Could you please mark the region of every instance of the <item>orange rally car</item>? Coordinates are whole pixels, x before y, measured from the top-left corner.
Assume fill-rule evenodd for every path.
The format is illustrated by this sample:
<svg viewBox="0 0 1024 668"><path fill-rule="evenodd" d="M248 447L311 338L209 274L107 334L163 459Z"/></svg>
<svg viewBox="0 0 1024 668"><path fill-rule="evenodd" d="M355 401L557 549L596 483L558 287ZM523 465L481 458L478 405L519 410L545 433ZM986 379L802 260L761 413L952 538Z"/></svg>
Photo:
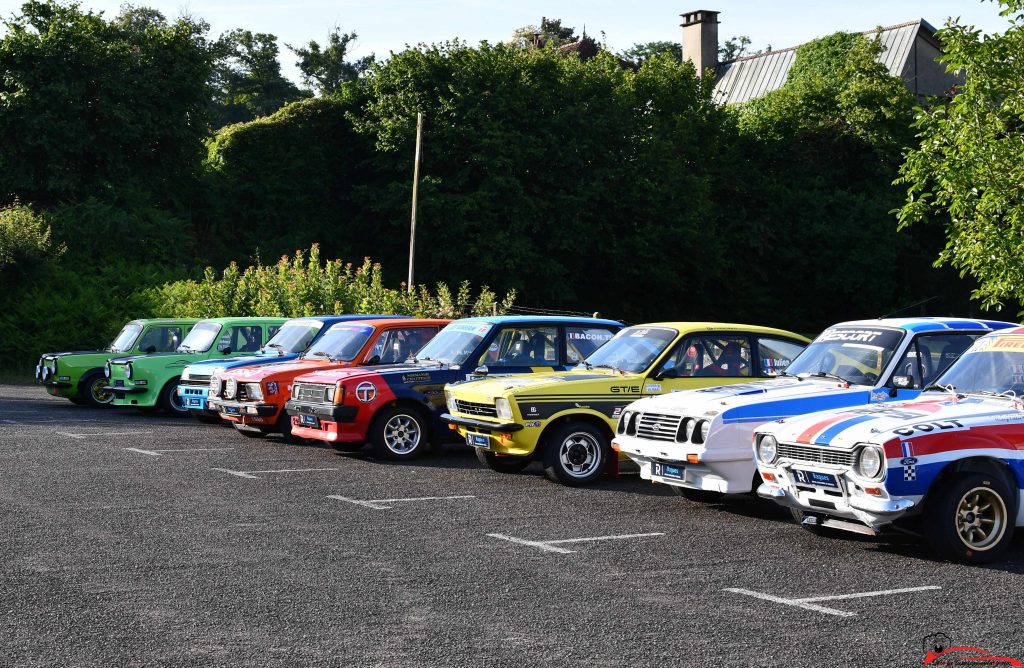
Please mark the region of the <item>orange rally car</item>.
<svg viewBox="0 0 1024 668"><path fill-rule="evenodd" d="M405 318L401 319L372 319L337 323L300 357L292 361L259 365L218 372L210 379L209 408L231 423L243 436L260 438L270 433L280 433L287 437L291 435L291 420L283 408L290 397L293 379L306 372L350 367L401 363L415 353L447 324L450 320Z"/></svg>

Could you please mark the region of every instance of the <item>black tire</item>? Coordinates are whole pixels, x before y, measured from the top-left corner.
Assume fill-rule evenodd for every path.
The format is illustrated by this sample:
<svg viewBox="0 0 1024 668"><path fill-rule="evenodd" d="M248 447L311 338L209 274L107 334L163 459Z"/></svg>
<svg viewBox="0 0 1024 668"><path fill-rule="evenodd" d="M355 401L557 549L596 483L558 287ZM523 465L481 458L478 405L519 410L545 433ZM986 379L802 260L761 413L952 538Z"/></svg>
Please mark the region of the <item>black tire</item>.
<svg viewBox="0 0 1024 668"><path fill-rule="evenodd" d="M530 459L526 457L512 456L498 456L494 453L485 450L480 448L474 448L477 459L483 464L492 470L501 473L513 474L522 472L530 463Z"/></svg>
<svg viewBox="0 0 1024 668"><path fill-rule="evenodd" d="M1013 538L1017 504L1014 496L1001 479L990 474L964 473L947 479L930 493L924 510L922 526L927 543L943 558L968 564L983 563L995 560L1007 549Z"/></svg>
<svg viewBox="0 0 1024 668"><path fill-rule="evenodd" d="M240 427L238 423L231 423L237 433L247 438L258 439L265 438L269 432L266 428Z"/></svg>
<svg viewBox="0 0 1024 668"><path fill-rule="evenodd" d="M202 411L190 411L193 417L199 422L205 424L218 424L223 420L216 412L212 412L207 410Z"/></svg>
<svg viewBox="0 0 1024 668"><path fill-rule="evenodd" d="M176 392L179 383L179 379L173 379L167 383L161 391L157 401L157 406L165 412L168 416L181 418L185 417L189 414L189 410L182 403Z"/></svg>
<svg viewBox="0 0 1024 668"><path fill-rule="evenodd" d="M79 405L85 405L96 408L105 408L110 406L114 398L113 392L102 392L99 388L107 385L109 381L100 370L92 370L84 375L79 382L78 389L80 395L71 401Z"/></svg>
<svg viewBox="0 0 1024 668"><path fill-rule="evenodd" d="M544 436L543 451L543 462L546 475L551 480L569 486L585 486L595 481L604 473L611 454L610 442L607 436L597 427L585 422L571 421L555 427Z"/></svg>
<svg viewBox="0 0 1024 668"><path fill-rule="evenodd" d="M87 400L81 397L66 397L73 405L83 406L88 405Z"/></svg>
<svg viewBox="0 0 1024 668"><path fill-rule="evenodd" d="M416 409L405 404L383 408L375 417L371 426L370 440L377 454L388 459L399 461L414 459L431 448L431 435L423 415Z"/></svg>
<svg viewBox="0 0 1024 668"><path fill-rule="evenodd" d="M684 498L692 502L703 503L710 503L719 501L724 497L723 493L715 491L687 488L674 485L669 485L672 490L675 494Z"/></svg>

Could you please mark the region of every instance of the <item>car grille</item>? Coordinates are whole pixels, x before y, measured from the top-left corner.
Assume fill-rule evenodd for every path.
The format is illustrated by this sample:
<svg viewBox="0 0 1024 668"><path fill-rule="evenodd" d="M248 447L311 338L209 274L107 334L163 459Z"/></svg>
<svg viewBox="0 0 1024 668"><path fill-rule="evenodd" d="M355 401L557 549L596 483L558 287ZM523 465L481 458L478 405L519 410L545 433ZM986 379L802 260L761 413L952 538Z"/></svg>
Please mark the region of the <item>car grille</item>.
<svg viewBox="0 0 1024 668"><path fill-rule="evenodd" d="M463 414L486 417L497 417L496 407L492 404L470 402L457 399L455 401L457 411Z"/></svg>
<svg viewBox="0 0 1024 668"><path fill-rule="evenodd" d="M642 413L637 422L636 433L637 437L661 441L675 441L682 416L667 415L651 413Z"/></svg>
<svg viewBox="0 0 1024 668"><path fill-rule="evenodd" d="M315 403L327 403L325 399L327 390L333 386L310 384L295 384L293 392L293 399Z"/></svg>
<svg viewBox="0 0 1024 668"><path fill-rule="evenodd" d="M823 464L846 467L852 466L853 453L849 451L843 451L825 447L797 445L780 443L778 447L779 458L798 462Z"/></svg>

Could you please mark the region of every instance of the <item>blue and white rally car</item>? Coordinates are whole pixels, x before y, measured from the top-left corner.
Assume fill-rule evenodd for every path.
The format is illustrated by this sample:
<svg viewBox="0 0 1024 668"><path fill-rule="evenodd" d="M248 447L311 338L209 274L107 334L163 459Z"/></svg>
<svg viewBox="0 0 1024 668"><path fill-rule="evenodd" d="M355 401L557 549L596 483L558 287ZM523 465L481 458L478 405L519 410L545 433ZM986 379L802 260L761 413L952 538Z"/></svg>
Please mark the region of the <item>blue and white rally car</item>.
<svg viewBox="0 0 1024 668"><path fill-rule="evenodd" d="M772 380L680 392L642 399L627 406L622 412L613 446L639 464L642 478L666 485L692 501L712 501L727 493L749 493L761 484L750 450L753 430L766 422L822 410L878 404L914 398L979 337L992 331L1019 326L1008 322L951 318L901 318L843 322L828 328L795 358L769 340L762 340L756 356L761 365L773 365L777 375ZM781 368L775 360L793 358L789 366Z"/></svg>
<svg viewBox="0 0 1024 668"><path fill-rule="evenodd" d="M894 524L921 533L941 556L965 562L981 562L996 558L1009 544L1015 527L1024 525L1021 497L1024 492L1024 328L996 332L979 339L915 401L820 412L761 425L754 434L754 450L763 483L757 492L790 508L804 527L816 533L830 528L873 534Z"/></svg>
<svg viewBox="0 0 1024 668"><path fill-rule="evenodd" d="M219 371L276 362L287 362L295 359L337 323L370 319L401 318L405 316L353 314L349 315L331 315L297 318L286 321L261 350L255 354L240 357L209 359L186 366L183 370L177 390L182 406L201 422L214 423L221 422L218 413L210 410L207 403L212 376Z"/></svg>

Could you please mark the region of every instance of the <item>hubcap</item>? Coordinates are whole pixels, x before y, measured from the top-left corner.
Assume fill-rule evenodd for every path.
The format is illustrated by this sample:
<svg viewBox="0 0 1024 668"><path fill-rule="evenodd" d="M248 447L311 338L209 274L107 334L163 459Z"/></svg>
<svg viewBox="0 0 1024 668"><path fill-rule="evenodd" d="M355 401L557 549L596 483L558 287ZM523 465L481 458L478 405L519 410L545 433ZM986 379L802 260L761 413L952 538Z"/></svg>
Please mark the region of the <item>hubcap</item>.
<svg viewBox="0 0 1024 668"><path fill-rule="evenodd" d="M188 409L184 404L183 398L178 395L176 387L172 387L169 398L170 400L170 404L175 411L181 413L187 413Z"/></svg>
<svg viewBox="0 0 1024 668"><path fill-rule="evenodd" d="M90 384L89 390L92 400L99 404L107 404L111 402L113 398L113 394L110 392L103 389L108 383L107 378L98 378Z"/></svg>
<svg viewBox="0 0 1024 668"><path fill-rule="evenodd" d="M958 534L962 542L972 550L981 551L989 549L999 542L1006 530L1006 507L1001 497L988 487L977 487L964 494L957 506L955 521Z"/></svg>
<svg viewBox="0 0 1024 668"><path fill-rule="evenodd" d="M397 454L407 454L415 450L421 439L421 430L416 421L408 415L400 414L389 419L384 428L384 438L386 446L393 452Z"/></svg>
<svg viewBox="0 0 1024 668"><path fill-rule="evenodd" d="M600 445L591 434L584 432L576 432L567 437L562 443L559 450L559 458L561 466L566 473L574 477L585 477L593 473L600 464L602 458Z"/></svg>

